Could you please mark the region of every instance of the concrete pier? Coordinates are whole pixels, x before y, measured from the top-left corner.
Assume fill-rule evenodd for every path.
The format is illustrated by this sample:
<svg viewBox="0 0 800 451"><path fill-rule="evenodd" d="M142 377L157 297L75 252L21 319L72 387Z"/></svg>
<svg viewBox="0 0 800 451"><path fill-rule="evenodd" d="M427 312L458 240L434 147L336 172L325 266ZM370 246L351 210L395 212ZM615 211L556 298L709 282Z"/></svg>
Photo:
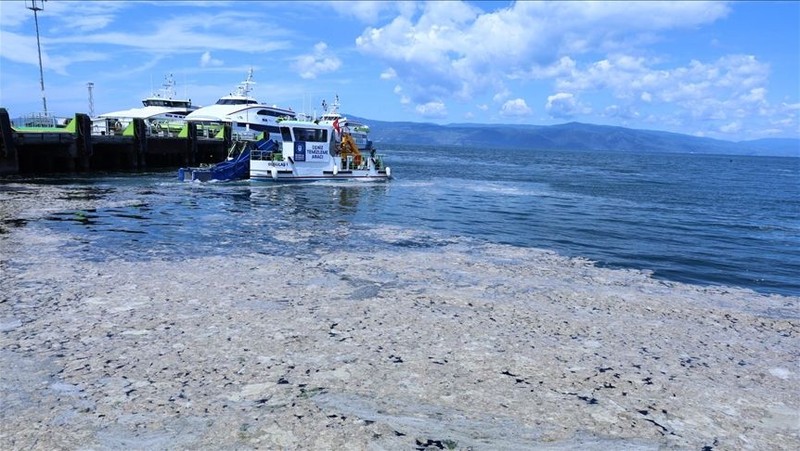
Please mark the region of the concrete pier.
<svg viewBox="0 0 800 451"><path fill-rule="evenodd" d="M232 141L230 127L226 124L222 139L202 136L197 132L197 123L187 123L185 129L177 134L151 133L143 119L134 119L130 133L102 135L92 134L92 121L88 115L77 113L66 128L15 128L6 109L0 107L0 176L7 175L90 172L139 171L219 162L225 158Z"/></svg>

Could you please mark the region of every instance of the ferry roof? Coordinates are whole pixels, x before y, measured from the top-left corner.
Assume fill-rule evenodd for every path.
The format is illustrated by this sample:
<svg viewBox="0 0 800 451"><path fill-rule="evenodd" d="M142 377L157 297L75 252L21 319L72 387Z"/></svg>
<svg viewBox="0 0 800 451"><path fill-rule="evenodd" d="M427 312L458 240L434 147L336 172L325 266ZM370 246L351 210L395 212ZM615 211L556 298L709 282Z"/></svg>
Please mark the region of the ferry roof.
<svg viewBox="0 0 800 451"><path fill-rule="evenodd" d="M198 121L202 120L221 121L229 120L233 116L247 111L251 114L255 115L260 110L267 110L289 116L294 117L296 113L290 109L281 108L276 106L272 106L260 104L238 104L232 105L218 104L214 104L195 110L187 116L187 120L193 120Z"/></svg>
<svg viewBox="0 0 800 451"><path fill-rule="evenodd" d="M135 108L105 113L99 115L96 117L105 118L140 118L144 119L162 114L171 113L179 114L188 112L187 108L182 107L145 106L147 107Z"/></svg>

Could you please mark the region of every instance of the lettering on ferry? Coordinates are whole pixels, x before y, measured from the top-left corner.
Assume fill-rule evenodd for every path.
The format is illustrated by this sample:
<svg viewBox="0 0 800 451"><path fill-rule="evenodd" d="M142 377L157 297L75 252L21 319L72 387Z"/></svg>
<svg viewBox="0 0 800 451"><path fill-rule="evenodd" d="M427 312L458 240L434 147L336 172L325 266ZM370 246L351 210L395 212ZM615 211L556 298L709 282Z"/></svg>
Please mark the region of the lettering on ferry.
<svg viewBox="0 0 800 451"><path fill-rule="evenodd" d="M328 154L327 150L325 150L325 146L322 144L312 144L307 148L307 152L310 160L325 160Z"/></svg>

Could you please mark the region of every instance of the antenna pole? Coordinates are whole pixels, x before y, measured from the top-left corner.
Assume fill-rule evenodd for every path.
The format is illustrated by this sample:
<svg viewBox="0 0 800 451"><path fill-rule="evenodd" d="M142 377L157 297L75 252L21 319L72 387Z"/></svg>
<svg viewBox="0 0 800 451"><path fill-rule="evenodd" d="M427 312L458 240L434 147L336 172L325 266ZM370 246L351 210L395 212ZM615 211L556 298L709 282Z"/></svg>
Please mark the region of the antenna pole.
<svg viewBox="0 0 800 451"><path fill-rule="evenodd" d="M87 84L88 92L89 98L88 96L89 106L89 115L90 117L94 117L94 110L93 93L93 89L94 83L92 82L88 82Z"/></svg>
<svg viewBox="0 0 800 451"><path fill-rule="evenodd" d="M41 11L45 8L38 6L38 0L31 0L31 6L26 7L34 12L36 31L37 41L38 55L40 74L40 81L42 98L44 111L44 115L47 116L48 114L47 107L43 74L43 69L41 51L39 32L38 19L38 11Z"/></svg>

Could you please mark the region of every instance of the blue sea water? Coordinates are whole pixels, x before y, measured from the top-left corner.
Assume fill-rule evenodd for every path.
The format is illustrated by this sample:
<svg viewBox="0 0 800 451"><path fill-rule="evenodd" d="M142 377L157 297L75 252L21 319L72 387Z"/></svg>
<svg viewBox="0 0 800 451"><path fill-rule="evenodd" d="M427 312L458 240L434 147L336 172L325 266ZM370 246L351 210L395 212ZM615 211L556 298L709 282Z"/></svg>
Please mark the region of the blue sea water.
<svg viewBox="0 0 800 451"><path fill-rule="evenodd" d="M452 238L555 250L567 256L582 256L607 267L650 270L656 278L700 284L739 286L765 293L800 295L800 158L645 153L544 151L399 146L381 150L396 179L387 183L331 182L279 185L245 181L221 183L183 183L176 181L176 171L123 175L98 175L63 178L17 178L0 181L0 200L40 199L43 189L65 206L35 218L1 217L6 227L38 227L71 233L76 241L64 244L64 251L79 258L100 259L176 258L251 253L304 256L323 253L337 246L433 248ZM367 230L401 234L403 230L414 230L409 239L377 240ZM98 208L79 207L88 201L97 202Z"/></svg>

